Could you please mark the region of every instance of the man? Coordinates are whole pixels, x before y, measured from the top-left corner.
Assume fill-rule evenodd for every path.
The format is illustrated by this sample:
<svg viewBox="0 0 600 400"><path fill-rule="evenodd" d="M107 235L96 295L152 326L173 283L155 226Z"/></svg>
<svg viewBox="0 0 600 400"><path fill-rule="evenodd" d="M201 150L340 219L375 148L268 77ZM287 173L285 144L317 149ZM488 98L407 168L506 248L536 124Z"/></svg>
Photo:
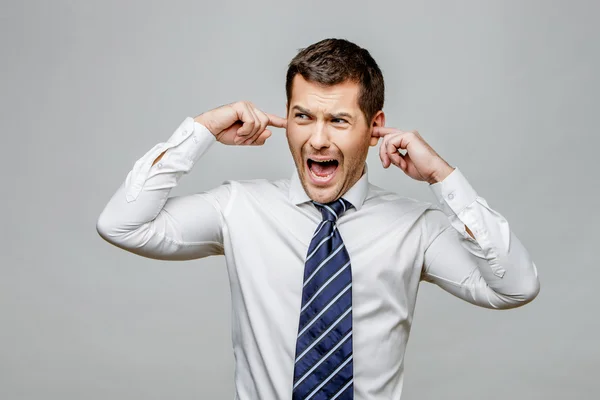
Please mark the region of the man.
<svg viewBox="0 0 600 400"><path fill-rule="evenodd" d="M403 360L420 280L428 281L473 304L491 308L510 308L524 305L536 296L539 290L536 267L504 218L479 197L458 169L451 167L416 133L385 127L383 76L369 52L345 40L329 39L314 44L299 52L289 65L286 84L287 118L267 114L248 102L233 103L184 120L167 142L158 144L138 160L100 216L96 227L100 235L112 244L142 256L159 259L184 260L224 254L231 284L236 397L240 399L400 399L403 381ZM272 133L269 127L285 128L296 169L291 179L276 180L228 181L209 192L168 198L170 191L216 140L226 145L262 145ZM393 164L411 178L429 183L440 207L393 194L369 183L365 161L369 147L381 140L379 153L384 169ZM204 165L199 173L209 173Z"/></svg>

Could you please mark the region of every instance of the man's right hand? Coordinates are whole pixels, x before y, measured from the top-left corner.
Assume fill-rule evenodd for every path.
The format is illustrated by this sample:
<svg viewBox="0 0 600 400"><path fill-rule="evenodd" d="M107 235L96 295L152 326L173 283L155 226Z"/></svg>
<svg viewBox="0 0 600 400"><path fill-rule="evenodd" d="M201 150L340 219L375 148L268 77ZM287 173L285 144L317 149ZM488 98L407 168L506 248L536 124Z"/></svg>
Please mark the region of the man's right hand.
<svg viewBox="0 0 600 400"><path fill-rule="evenodd" d="M220 142L227 145L263 145L272 133L267 127L268 126L283 128L287 127L287 119L266 113L256 108L251 102L235 102L206 112L193 119L207 128L216 138Z"/></svg>

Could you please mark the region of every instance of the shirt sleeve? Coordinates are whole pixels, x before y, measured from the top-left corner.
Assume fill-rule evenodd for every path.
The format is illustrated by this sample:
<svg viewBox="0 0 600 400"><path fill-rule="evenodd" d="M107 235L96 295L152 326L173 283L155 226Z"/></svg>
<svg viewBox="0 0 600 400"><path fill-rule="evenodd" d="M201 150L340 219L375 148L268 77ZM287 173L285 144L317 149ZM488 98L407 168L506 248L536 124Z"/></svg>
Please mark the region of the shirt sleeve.
<svg viewBox="0 0 600 400"><path fill-rule="evenodd" d="M539 292L540 286L536 267L527 250L511 230L509 224L503 216L489 206L485 199L480 198L457 167L445 180L430 186L441 208L433 208L425 212L426 225L431 241L425 252L422 279L436 284L445 290L469 302L484 307L501 309L517 307L533 300ZM470 237L464 226L469 228L475 238Z"/></svg>
<svg viewBox="0 0 600 400"><path fill-rule="evenodd" d="M223 211L232 197L230 184L225 184L206 192L183 196L169 197L170 190L176 186L182 175L189 173L194 165L216 140L214 136L207 128L188 117L180 125L166 142L157 144L138 160L100 214L96 226L99 235L108 242L127 251L149 258L169 260L186 260L215 255L223 254ZM160 161L152 166L155 159L165 151Z"/></svg>

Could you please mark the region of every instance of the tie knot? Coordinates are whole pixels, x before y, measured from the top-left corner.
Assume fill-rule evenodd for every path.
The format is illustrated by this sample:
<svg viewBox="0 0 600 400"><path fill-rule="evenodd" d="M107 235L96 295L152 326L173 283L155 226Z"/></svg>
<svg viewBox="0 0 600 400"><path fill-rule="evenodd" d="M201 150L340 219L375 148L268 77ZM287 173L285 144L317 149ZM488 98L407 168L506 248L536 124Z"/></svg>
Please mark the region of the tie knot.
<svg viewBox="0 0 600 400"><path fill-rule="evenodd" d="M313 201L313 203L320 211L324 220L332 221L334 222L347 210L353 206L346 199L341 198L333 202L325 204Z"/></svg>

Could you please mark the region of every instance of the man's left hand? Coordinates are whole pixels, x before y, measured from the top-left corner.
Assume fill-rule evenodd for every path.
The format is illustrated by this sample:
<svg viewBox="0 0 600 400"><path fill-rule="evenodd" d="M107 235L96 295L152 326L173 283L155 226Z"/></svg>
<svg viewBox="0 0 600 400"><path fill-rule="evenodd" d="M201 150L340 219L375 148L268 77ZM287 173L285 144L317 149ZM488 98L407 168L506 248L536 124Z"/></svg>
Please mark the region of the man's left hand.
<svg viewBox="0 0 600 400"><path fill-rule="evenodd" d="M374 127L372 137L383 138L380 148L379 154L383 167L387 168L392 164L398 167L407 175L416 180L425 181L431 184L439 182L449 175L454 169L443 159L424 140L417 131L410 131L406 132L398 129L387 127ZM406 151L401 155L400 150Z"/></svg>

